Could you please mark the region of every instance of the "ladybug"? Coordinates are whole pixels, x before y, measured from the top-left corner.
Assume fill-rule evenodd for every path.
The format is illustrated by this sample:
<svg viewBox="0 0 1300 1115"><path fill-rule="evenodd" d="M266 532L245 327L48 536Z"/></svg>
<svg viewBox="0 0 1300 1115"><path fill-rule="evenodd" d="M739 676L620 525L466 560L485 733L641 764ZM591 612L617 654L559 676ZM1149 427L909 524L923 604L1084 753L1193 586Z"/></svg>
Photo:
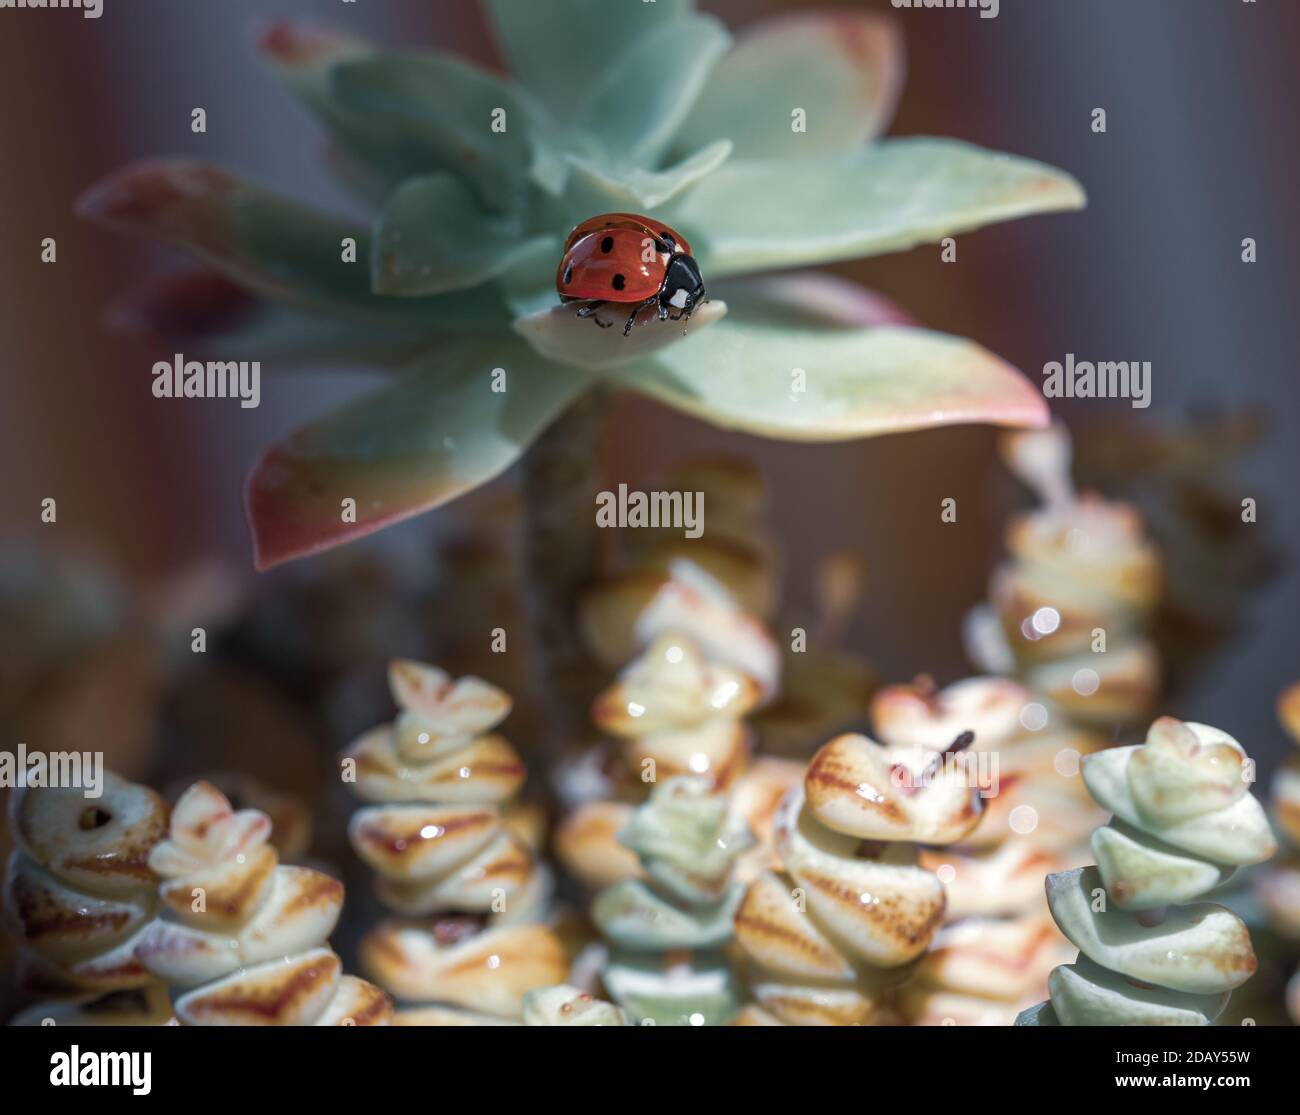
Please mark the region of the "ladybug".
<svg viewBox="0 0 1300 1115"><path fill-rule="evenodd" d="M622 332L627 337L643 308L657 304L659 320L689 317L704 298L705 287L687 239L662 222L632 213L609 213L593 217L576 226L568 236L555 281L562 303L586 302L577 312L579 317L593 317L605 303L633 307ZM593 318L603 329L613 325Z"/></svg>

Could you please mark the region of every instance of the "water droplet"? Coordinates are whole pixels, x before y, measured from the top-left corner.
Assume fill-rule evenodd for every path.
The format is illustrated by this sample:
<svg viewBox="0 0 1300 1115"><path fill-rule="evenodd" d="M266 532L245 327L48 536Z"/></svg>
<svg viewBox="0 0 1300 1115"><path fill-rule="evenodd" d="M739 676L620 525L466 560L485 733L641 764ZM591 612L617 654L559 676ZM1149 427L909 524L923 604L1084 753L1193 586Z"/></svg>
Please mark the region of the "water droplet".
<svg viewBox="0 0 1300 1115"><path fill-rule="evenodd" d="M1037 811L1033 807L1026 805L1021 805L1012 809L1008 817L1008 824L1012 831L1022 835L1027 835L1035 831L1038 826L1039 818Z"/></svg>

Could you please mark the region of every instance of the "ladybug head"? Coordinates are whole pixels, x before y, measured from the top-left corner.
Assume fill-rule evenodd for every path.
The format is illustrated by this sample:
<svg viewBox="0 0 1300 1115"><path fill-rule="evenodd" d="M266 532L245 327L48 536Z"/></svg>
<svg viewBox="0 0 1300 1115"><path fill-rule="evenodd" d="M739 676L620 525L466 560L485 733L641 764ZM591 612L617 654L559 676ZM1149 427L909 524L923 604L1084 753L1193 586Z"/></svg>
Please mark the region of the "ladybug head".
<svg viewBox="0 0 1300 1115"><path fill-rule="evenodd" d="M668 265L659 296L661 306L666 310L674 311L678 314L690 314L704 298L705 289L699 267L690 255L679 254L672 257Z"/></svg>

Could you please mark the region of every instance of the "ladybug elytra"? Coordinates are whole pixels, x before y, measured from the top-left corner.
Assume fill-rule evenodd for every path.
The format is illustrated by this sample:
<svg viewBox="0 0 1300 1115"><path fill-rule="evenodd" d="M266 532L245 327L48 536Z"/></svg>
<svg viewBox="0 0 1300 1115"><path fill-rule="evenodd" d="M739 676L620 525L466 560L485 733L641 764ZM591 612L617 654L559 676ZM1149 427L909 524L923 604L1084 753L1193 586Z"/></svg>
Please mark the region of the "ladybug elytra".
<svg viewBox="0 0 1300 1115"><path fill-rule="evenodd" d="M659 320L689 318L705 296L704 283L688 242L670 226L635 213L609 213L590 218L573 229L566 240L563 257L557 271L556 286L562 302L586 302L577 312L579 317L593 317L604 304L633 307L622 332L628 336L641 310L657 304ZM602 328L612 325L595 318Z"/></svg>

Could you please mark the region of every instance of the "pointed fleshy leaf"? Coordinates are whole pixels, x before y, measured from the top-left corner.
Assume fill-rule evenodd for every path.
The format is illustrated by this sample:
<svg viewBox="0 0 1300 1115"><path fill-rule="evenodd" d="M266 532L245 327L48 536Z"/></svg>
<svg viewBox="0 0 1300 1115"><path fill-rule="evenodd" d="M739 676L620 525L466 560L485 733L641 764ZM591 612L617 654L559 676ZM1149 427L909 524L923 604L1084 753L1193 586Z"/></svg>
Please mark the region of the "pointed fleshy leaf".
<svg viewBox="0 0 1300 1115"><path fill-rule="evenodd" d="M336 546L438 506L487 482L511 465L546 426L587 387L584 373L545 362L520 342L480 340L446 346L395 383L309 425L270 450L249 476L246 501L259 569ZM355 522L344 521L344 500L355 500ZM505 390L494 390L495 368L505 369Z"/></svg>
<svg viewBox="0 0 1300 1115"><path fill-rule="evenodd" d="M379 56L372 47L339 31L294 20L273 23L260 37L259 47L279 76L334 137L325 161L328 169L349 190L368 202L381 202L389 189L409 178L425 174L449 163L445 152L405 124L394 126L385 118L353 110L341 102L334 83L335 68L345 63ZM534 119L527 138L532 160L531 175L534 181L554 196L561 194L567 170L561 151L582 147L576 140L565 143L557 132ZM462 173L466 168L452 165L451 169Z"/></svg>
<svg viewBox="0 0 1300 1115"><path fill-rule="evenodd" d="M722 136L732 140L738 158L796 159L854 148L885 131L893 115L905 72L904 50L897 22L874 13L840 12L782 14L743 28L732 50L718 63L674 141L675 151L686 152ZM805 113L803 130L795 130L794 110Z"/></svg>
<svg viewBox="0 0 1300 1115"><path fill-rule="evenodd" d="M266 302L220 276L207 271L187 271L168 276L122 295L105 313L109 328L146 337L156 343L198 359L257 360L272 370L309 366L398 366L440 343L438 335L416 324L390 323L381 326L337 318L312 316Z"/></svg>
<svg viewBox="0 0 1300 1115"><path fill-rule="evenodd" d="M657 320L657 309L653 307L639 313L637 323L626 336L622 330L631 308L610 304L598 312L598 317L611 325L605 329L589 318L578 318L575 306L557 306L517 319L513 327L539 354L557 362L593 370L618 367L640 361L668 346L678 343L721 319L727 312L726 304L717 299L703 304L687 321Z"/></svg>
<svg viewBox="0 0 1300 1115"><path fill-rule="evenodd" d="M379 205L392 187L408 178L438 168L437 154L386 127L377 119L352 110L341 103L334 88L334 73L344 64L380 56L372 45L335 28L287 18L270 24L259 36L258 48L274 72L331 135L325 150L324 165L342 186L368 204Z"/></svg>
<svg viewBox="0 0 1300 1115"><path fill-rule="evenodd" d="M495 216L485 213L467 187L451 174L442 173L409 180L391 195L376 231L372 267L372 285L378 293L405 296L434 294L473 287L505 271L514 261L549 244L551 253L558 257L560 245L554 237L526 237L517 219Z"/></svg>
<svg viewBox="0 0 1300 1115"><path fill-rule="evenodd" d="M485 0L485 8L493 25L495 37L513 75L562 119L572 119L585 106L588 85L603 66L629 43L689 14L695 9L695 0L656 0L652 3L606 0Z"/></svg>
<svg viewBox="0 0 1300 1115"><path fill-rule="evenodd" d="M699 15L669 22L622 42L616 54L600 60L606 63L585 86L586 107L578 122L598 138L610 162L653 164L662 155L691 111L713 69L730 44L730 34L716 18ZM726 137L713 135L706 142Z"/></svg>
<svg viewBox="0 0 1300 1115"><path fill-rule="evenodd" d="M534 160L533 132L537 118L517 89L507 82L448 54L411 52L341 63L332 70L331 91L340 108L362 119L381 136L385 144L406 153L402 162L419 165L419 173L445 170L463 176L485 203L506 212L522 205L526 179ZM498 110L504 110L503 127L494 128Z"/></svg>
<svg viewBox="0 0 1300 1115"><path fill-rule="evenodd" d="M656 209L719 167L730 156L730 141L720 140L701 149L677 164L658 171L646 170L636 167L613 168L572 155L567 158L573 170L566 185L565 200L575 224L593 213L627 211L640 212Z"/></svg>
<svg viewBox="0 0 1300 1115"><path fill-rule="evenodd" d="M168 242L184 249L251 291L310 312L422 324L432 329L491 328L506 323L501 299L491 288L419 299L386 298L371 292L369 271L370 235L361 226L323 214L242 181L218 168L185 159L146 161L126 168L89 190L78 202L79 213L116 229ZM355 262L345 261L344 239L356 240Z"/></svg>
<svg viewBox="0 0 1300 1115"><path fill-rule="evenodd" d="M1047 165L950 140L918 138L886 141L854 152L802 160L731 160L679 196L662 216L691 239L706 280L730 274L862 257L896 251L1000 221L1037 213L1082 208L1086 198L1074 178Z"/></svg>
<svg viewBox="0 0 1300 1115"><path fill-rule="evenodd" d="M720 427L794 441L837 441L934 426L973 423L1044 427L1049 412L1042 397L1017 370L973 342L925 330L892 325L856 329L848 325L774 324L769 305L746 306L738 290L728 319L643 362L612 373L620 383Z"/></svg>

